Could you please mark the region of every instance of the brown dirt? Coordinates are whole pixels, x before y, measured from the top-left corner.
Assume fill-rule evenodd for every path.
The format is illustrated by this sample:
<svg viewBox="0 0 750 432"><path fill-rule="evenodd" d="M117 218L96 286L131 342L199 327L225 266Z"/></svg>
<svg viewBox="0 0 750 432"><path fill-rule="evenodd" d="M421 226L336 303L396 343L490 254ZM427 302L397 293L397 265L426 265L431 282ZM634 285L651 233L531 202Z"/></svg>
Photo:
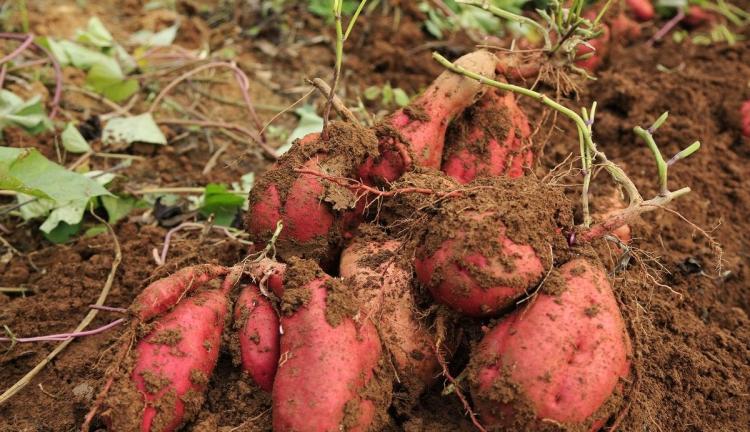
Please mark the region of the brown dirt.
<svg viewBox="0 0 750 432"><path fill-rule="evenodd" d="M624 396L627 412L618 428L623 431L649 430L666 431L747 430L750 423L750 247L750 191L746 186L750 173L750 140L739 135L739 103L750 98L750 42L696 46L668 41L649 49L643 42L658 29L656 24L645 24L643 38L613 51L596 80L582 85L578 101L566 100L568 107L599 102L595 133L599 147L628 171L647 197L656 193L652 156L630 131L635 124L646 125L668 108L671 119L657 132L657 140L668 157L697 138L705 145L699 153L673 167L669 176L672 187L690 186L694 191L672 207L690 221L709 230L723 248L723 273L715 271L716 250L703 235L672 212L653 212L632 224L635 250L628 269L615 275L614 285L633 340L635 353L633 386ZM255 102L284 107L298 98L303 77L330 77L333 56L331 28L296 5L285 15L263 18L249 6L233 20L231 9L206 0L178 2L184 25L177 42L188 49L208 44L214 51L235 42L238 65L250 72ZM96 299L113 262L112 243L106 234L76 240L66 245L52 246L38 234L37 225L2 219L2 224L12 232L2 236L23 254L5 261L0 254L0 287L28 287L27 295L0 293L0 322L21 337L72 330ZM362 29L348 41L342 92L349 102L364 88L389 82L414 95L442 70L429 56L434 47L452 58L472 48L462 34L436 44L420 28L421 17L411 2L400 2L405 11L398 20L392 7L384 6L362 19ZM0 431L74 431L81 423L103 381L123 328L75 341L27 387L0 407ZM231 141L213 171L201 173L217 146L220 134L192 134L177 140L187 128L163 127L171 142L169 146L133 148L132 153L146 157L121 172L128 177L127 188L188 186L237 181L242 174L266 170L270 163L250 144ZM246 255L246 247L216 236L180 235L173 243L166 265L157 268L150 250L161 247L166 229L138 214L115 226L124 254L107 301L108 306L126 307L147 283L187 265L208 262L232 264ZM225 345L198 418L185 430L202 431L270 431L270 399L243 377ZM32 31L41 35L69 36L92 15L98 15L119 40L144 27L162 28L171 18L143 12L139 1L74 2L42 0L28 3ZM440 397L440 382L412 409L393 413L383 430L430 431L473 430L455 396ZM8 388L50 352L55 343L0 345L0 390ZM562 117L557 124L569 133L553 133L535 172L541 177L579 145ZM53 135L33 137L11 129L4 131L2 145L35 147L50 158L58 159ZM175 99L189 106L202 92L237 101L242 97L225 74L223 84L194 84L198 89L175 93ZM64 108L79 121L111 110L83 95L66 94ZM213 101L193 108L229 121L247 122L247 114L240 108ZM468 344L460 345L449 367L456 376L467 363ZM466 340L476 340L481 334L476 322L466 321ZM541 121L541 111L521 98L532 122ZM90 327L101 326L119 316L102 311ZM90 164L97 169L112 168L117 160L95 159ZM257 37L242 36L241 30L256 24L263 26ZM612 251L602 259L614 265L617 251L603 243L599 249ZM66 69L66 80L82 85L83 76ZM650 267L664 285L645 275L642 264ZM539 146L548 132L549 122L534 138ZM608 195L612 187L594 187L595 197ZM279 110L260 111L264 122ZM61 162L71 164L77 157L63 154ZM137 102L132 112L141 112L148 104ZM293 125L291 117L283 116L281 125ZM670 72L657 71L656 64L664 65Z"/></svg>

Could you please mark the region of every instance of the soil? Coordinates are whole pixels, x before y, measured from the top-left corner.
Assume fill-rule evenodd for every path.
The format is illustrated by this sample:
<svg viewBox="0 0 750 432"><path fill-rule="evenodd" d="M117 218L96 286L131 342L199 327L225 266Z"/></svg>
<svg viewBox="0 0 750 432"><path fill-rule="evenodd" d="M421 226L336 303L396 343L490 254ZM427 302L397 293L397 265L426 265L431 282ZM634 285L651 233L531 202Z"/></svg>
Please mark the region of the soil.
<svg viewBox="0 0 750 432"><path fill-rule="evenodd" d="M750 139L741 136L740 103L750 98L750 30L735 29L746 40L703 46L673 42L669 37L649 48L645 42L662 23L646 23L640 38L614 48L594 81L581 83L577 93L563 103L572 107L599 102L594 130L599 148L625 169L647 198L658 193L653 157L630 129L636 125L647 125L667 109L671 118L655 135L666 158L698 138L704 146L699 152L669 169L672 190L688 185L693 192L677 200L668 211L651 212L632 224L633 247L629 264L620 266L618 250L603 241L595 245L612 272L612 281L634 345L633 377L624 390L623 414L617 430L632 431L750 430L750 188ZM182 25L176 43L186 49L232 47L238 65L251 75L251 93L264 123L308 91L303 79L332 76L332 26L307 12L301 1L281 15L261 16L249 1L234 9L229 1L189 0L178 2L177 15L145 10L138 0L84 2L40 0L28 3L30 29L39 35L69 36L91 16L98 15L119 41L141 28L162 29L180 16ZM52 245L40 235L37 224L4 217L2 237L20 253L10 254L0 245L0 287L24 287L25 293L0 293L0 322L20 337L51 334L73 330L96 300L114 262L113 240L105 233L90 237L79 236L64 245ZM451 58L472 50L473 44L463 32L437 42L424 31L416 2L383 1L375 11L363 17L347 45L340 95L351 105L367 86L389 83L412 94L424 88L442 69L429 56L434 48ZM36 376L32 383L0 407L0 431L77 431L99 390L125 327L74 341ZM169 146L135 146L126 151L143 158L118 172L128 179L121 187L132 192L147 187L185 187L236 182L246 172L262 173L271 163L256 146L212 132L195 134L185 127L163 126ZM152 250L161 250L169 224L147 208L114 226L123 254L106 305L126 308L147 283L193 263L233 264L246 256L248 247L216 234L180 233L174 237L165 265L157 266ZM270 400L234 366L229 348L222 351L199 416L185 431L270 431ZM410 431L474 430L456 396L441 397L441 379L414 408L391 413L389 429ZM544 148L534 173L541 178L578 148L578 139L562 117L551 130L551 117L531 101L519 99L537 132L533 137L537 149ZM216 74L223 82L189 85L173 95L178 104L228 122L249 123L243 107L219 102L215 98L243 101L229 75ZM10 387L48 354L56 343L0 344L0 391ZM0 143L15 147L34 146L51 159L70 165L78 156L57 152L53 134L32 137L14 129L6 129ZM64 92L64 113L92 125L112 108L82 94ZM613 191L602 171L593 190L594 211ZM460 346L451 363L451 372L456 376L467 363L468 345ZM101 311L89 328L99 327L120 317L118 313ZM74 70L65 70L65 82L82 86L85 77ZM112 169L119 160L92 158L93 169ZM295 117L283 114L275 125L292 129ZM204 170L218 147L226 144L213 169ZM140 113L149 107L142 96L130 110ZM193 217L181 203L177 222ZM478 324L472 321L467 339L479 337ZM253 37L241 31L254 26L258 32ZM323 99L316 94L309 100L320 106ZM735 3L747 11L750 6L745 0ZM270 137L270 145L279 146L282 140ZM21 31L18 21L7 31ZM92 430L105 427L98 418ZM95 151L106 150L94 139ZM386 111L375 103L372 112ZM12 200L0 196L0 205Z"/></svg>

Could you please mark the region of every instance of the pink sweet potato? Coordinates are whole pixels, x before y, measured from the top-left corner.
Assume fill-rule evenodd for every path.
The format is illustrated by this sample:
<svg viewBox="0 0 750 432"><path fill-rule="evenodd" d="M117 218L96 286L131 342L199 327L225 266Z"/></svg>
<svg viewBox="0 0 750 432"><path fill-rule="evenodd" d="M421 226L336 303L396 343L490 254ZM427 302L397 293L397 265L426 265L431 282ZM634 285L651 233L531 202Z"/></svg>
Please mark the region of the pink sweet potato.
<svg viewBox="0 0 750 432"><path fill-rule="evenodd" d="M542 184L535 179L527 177L516 178L493 177L478 180L468 186L475 186L475 192L452 198L441 204L416 252L414 264L418 281L428 289L436 300L468 316L477 317L496 316L539 283L552 264L549 249L552 243L567 247L559 230L571 216L566 216L566 201L559 191Z"/></svg>
<svg viewBox="0 0 750 432"><path fill-rule="evenodd" d="M203 264L184 268L167 277L153 282L138 295L130 307L130 311L141 321L147 321L156 316L165 312L176 304L179 299L210 281L226 274L229 270L221 265Z"/></svg>
<svg viewBox="0 0 750 432"><path fill-rule="evenodd" d="M273 427L276 432L337 431L344 429L352 431L366 431L371 427L376 411L375 404L361 393L371 380L381 354L380 342L374 325L360 314L358 323L348 313L342 314L340 308L329 289L336 281L322 274L303 283L292 267L292 276L285 280L284 303L293 300L293 311L287 310L288 315L282 315L281 358L272 391L273 409ZM297 304L303 298L303 304Z"/></svg>
<svg viewBox="0 0 750 432"><path fill-rule="evenodd" d="M486 427L528 428L545 420L572 426L589 427L601 418L601 414L593 415L614 392L621 378L625 378L629 372L630 343L618 305L604 271L599 267L584 259L577 259L562 266L560 272L564 280L559 294L540 293L528 306L504 318L487 333L473 352L469 369L472 397Z"/></svg>
<svg viewBox="0 0 750 432"><path fill-rule="evenodd" d="M196 415L203 401L203 393L217 361L228 305L227 296L220 290L206 290L180 301L172 311L155 321L153 330L135 346L135 364L131 376L137 390L142 394L145 404L140 423L140 432L169 432L177 429Z"/></svg>
<svg viewBox="0 0 750 432"><path fill-rule="evenodd" d="M481 225L495 225L495 230L484 233L488 244L496 245L491 253L478 250L466 250L467 232L457 232L454 239L445 240L437 250L430 254L419 255L415 262L416 274L421 283L428 287L436 300L447 305L464 314L477 317L492 316L508 306L534 284L541 280L544 273L543 263L531 246L514 242L506 234L506 227L500 224L490 223L490 215L478 213L463 217ZM513 261L512 265L505 264L508 259Z"/></svg>
<svg viewBox="0 0 750 432"><path fill-rule="evenodd" d="M326 268L333 267L333 262L340 251L341 242L348 237L361 219L365 202L357 199L345 188L325 182L322 178L313 174L297 172L302 169L340 177L355 177L356 168L370 155L377 153L377 139L372 132L354 125L331 123L329 142L324 142L319 134L311 134L298 141L282 159L261 177L249 195L249 210L245 217L245 227L261 248L269 240L280 220L284 227L277 241L278 251L281 257L298 255L316 260ZM352 148L346 147L347 142Z"/></svg>
<svg viewBox="0 0 750 432"><path fill-rule="evenodd" d="M512 178L524 175L524 168L528 169L533 161L533 153L530 148L529 138L531 131L527 118L516 102L513 93L492 89L487 92L480 101L466 111L450 125L448 132L442 171L463 184L467 183L478 177L506 175Z"/></svg>
<svg viewBox="0 0 750 432"><path fill-rule="evenodd" d="M685 16L682 22L687 25L691 27L697 27L705 23L711 22L716 20L716 16L710 12L698 5L689 5Z"/></svg>
<svg viewBox="0 0 750 432"><path fill-rule="evenodd" d="M241 363L243 371L249 374L253 381L263 390L271 392L279 358L279 319L268 299L261 294L257 286L249 284L243 287L235 305L234 316L234 325L238 333Z"/></svg>
<svg viewBox="0 0 750 432"><path fill-rule="evenodd" d="M418 97L407 107L397 111L390 116L378 127L380 155L376 158L369 158L359 170L360 177L371 183L392 182L413 166L440 169L446 130L451 120L472 103L484 87L477 81L446 70ZM456 60L456 64L488 78L494 78L497 58L492 54L482 49L468 54Z"/></svg>
<svg viewBox="0 0 750 432"><path fill-rule="evenodd" d="M655 10L651 0L625 0L628 7L633 13L636 18L640 21L647 21L652 20L655 16Z"/></svg>
<svg viewBox="0 0 750 432"><path fill-rule="evenodd" d="M741 123L742 135L750 138L750 100L746 100L748 101L743 102L740 109L741 117Z"/></svg>
<svg viewBox="0 0 750 432"><path fill-rule="evenodd" d="M640 25L624 13L620 13L610 22L611 28L612 38L616 41L623 43L629 41L633 41L639 38L641 34L641 30Z"/></svg>
<svg viewBox="0 0 750 432"><path fill-rule="evenodd" d="M362 305L364 313L376 323L380 336L387 351L391 356L396 373L407 392L415 399L439 376L439 365L433 348L434 341L428 330L429 326L420 320L413 290L411 269L398 254L402 244L398 241L366 237L359 238L343 251L340 263L340 274Z"/></svg>
<svg viewBox="0 0 750 432"><path fill-rule="evenodd" d="M574 62L577 66L593 73L599 68L604 61L609 49L610 37L609 26L602 24L603 33L594 39L590 40L587 45L582 44L577 47L577 56L580 57L590 54L587 58Z"/></svg>

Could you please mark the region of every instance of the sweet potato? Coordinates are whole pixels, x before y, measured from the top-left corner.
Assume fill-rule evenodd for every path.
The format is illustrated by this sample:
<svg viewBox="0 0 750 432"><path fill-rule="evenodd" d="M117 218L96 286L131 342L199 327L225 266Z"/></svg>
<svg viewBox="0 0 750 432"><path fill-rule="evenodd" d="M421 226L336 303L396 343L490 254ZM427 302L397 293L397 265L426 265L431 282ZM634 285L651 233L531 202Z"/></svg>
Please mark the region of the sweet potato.
<svg viewBox="0 0 750 432"><path fill-rule="evenodd" d="M279 319L268 299L261 294L257 286L249 284L243 287L235 305L234 314L234 325L238 332L241 363L243 369L261 389L271 392L279 358Z"/></svg>
<svg viewBox="0 0 750 432"><path fill-rule="evenodd" d="M750 137L750 100L746 100L748 101L743 102L740 109L741 117L741 121L742 135L746 137Z"/></svg>
<svg viewBox="0 0 750 432"><path fill-rule="evenodd" d="M587 45L582 44L577 47L577 56L581 57L587 54L592 54L588 57L577 61L574 63L579 67L593 73L601 66L608 52L610 39L610 29L606 24L602 24L602 34L595 38L589 41Z"/></svg>
<svg viewBox="0 0 750 432"><path fill-rule="evenodd" d="M610 22L612 37L615 41L622 42L633 41L639 38L641 34L641 30L640 25L624 13L620 13Z"/></svg>
<svg viewBox="0 0 750 432"><path fill-rule="evenodd" d="M529 168L533 161L533 154L530 148L529 138L531 131L527 118L516 102L512 93L493 89L485 94L480 101L466 111L451 124L448 131L442 171L464 184L469 182L479 176L493 176L506 175L512 178L522 176L525 168Z"/></svg>
<svg viewBox="0 0 750 432"><path fill-rule="evenodd" d="M245 227L259 245L264 245L276 228L277 221L282 220L284 227L276 244L280 257L298 256L318 260L325 268L331 268L340 250L341 244L360 221L364 205L363 200L358 200L350 190L325 181L318 176L306 173L299 173L297 169L304 169L340 177L356 177L356 169L368 156L377 154L377 139L372 131L351 124L331 123L328 141L324 141L319 134L311 134L299 141L268 171L259 179L249 196L249 210L245 216Z"/></svg>
<svg viewBox="0 0 750 432"><path fill-rule="evenodd" d="M548 287L524 308L502 319L473 350L469 370L472 397L485 426L519 429L535 429L544 420L571 426L586 427L612 413L595 413L614 392L621 378L625 378L629 373L630 343L618 305L604 271L598 266L585 259L575 259L559 268L562 279L550 278ZM551 290L562 290L558 293L547 293Z"/></svg>
<svg viewBox="0 0 750 432"><path fill-rule="evenodd" d="M203 401L203 393L217 361L228 305L227 296L220 290L206 290L181 300L170 312L156 320L150 333L137 344L134 349L135 361L130 378L132 382L123 385L134 385L146 406L134 416L128 405L138 405L138 401L124 399L112 404L109 421L112 430L139 430L143 432L167 432L174 431L197 414Z"/></svg>
<svg viewBox="0 0 750 432"><path fill-rule="evenodd" d="M640 21L648 21L653 19L655 15L655 10L651 0L625 0L628 7L633 13L636 18Z"/></svg>
<svg viewBox="0 0 750 432"><path fill-rule="evenodd" d="M286 274L282 307L285 314L281 316L282 334L280 344L281 358L272 391L274 431L334 431L343 430L365 431L370 428L376 415L376 404L364 394L366 389L370 385L381 354L380 342L374 325L359 312L356 305L346 303L346 296L339 282L325 275L306 261L292 260Z"/></svg>
<svg viewBox="0 0 750 432"><path fill-rule="evenodd" d="M133 302L129 311L140 321L147 321L173 307L179 299L210 281L224 275L230 270L225 267L209 264L204 264L184 268L167 277L153 282L140 293Z"/></svg>
<svg viewBox="0 0 750 432"><path fill-rule="evenodd" d="M408 399L415 400L435 379L439 374L439 365L433 349L434 341L427 329L428 325L422 322L419 317L412 285L412 274L410 268L397 253L403 244L399 241L377 238L377 234L357 239L343 251L340 264L340 274L361 304L366 315L375 322L384 345L392 360L400 381L408 394Z"/></svg>
<svg viewBox="0 0 750 432"><path fill-rule="evenodd" d="M568 203L559 191L543 185L536 180L525 177L512 180L500 176L469 184L477 190L444 202L426 230L426 234L416 253L415 268L418 280L429 289L435 299L466 315L477 317L496 316L539 282L552 264L550 248L552 244L565 248L564 237L557 232L570 217Z"/></svg>
<svg viewBox="0 0 750 432"><path fill-rule="evenodd" d="M360 177L371 183L391 182L398 178L407 170L414 166L440 169L446 130L451 120L472 103L483 88L480 82L446 70L418 97L405 108L397 111L390 116L378 127L380 155L367 160L359 170ZM456 60L456 64L486 77L494 78L497 59L494 55L483 49L465 55Z"/></svg>
<svg viewBox="0 0 750 432"><path fill-rule="evenodd" d="M716 20L715 15L703 8L697 5L689 5L685 16L682 22L691 27L697 27L705 23L711 22Z"/></svg>

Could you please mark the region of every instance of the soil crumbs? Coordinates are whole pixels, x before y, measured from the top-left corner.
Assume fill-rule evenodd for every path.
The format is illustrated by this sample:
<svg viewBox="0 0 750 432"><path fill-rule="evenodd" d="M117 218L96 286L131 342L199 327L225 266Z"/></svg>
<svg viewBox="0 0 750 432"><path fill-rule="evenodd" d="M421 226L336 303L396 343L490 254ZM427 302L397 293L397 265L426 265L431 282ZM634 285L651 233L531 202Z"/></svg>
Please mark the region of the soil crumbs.
<svg viewBox="0 0 750 432"><path fill-rule="evenodd" d="M585 85L575 106L599 101L595 130L600 146L612 160L622 162L648 197L656 192L652 157L631 132L631 126L648 124L663 111L670 110L670 120L656 134L664 154L671 155L697 138L705 148L670 171L671 186L690 186L694 191L674 204L675 213L653 212L634 225L636 251L629 269L616 275L615 284L635 347L634 376L627 399L629 410L618 430L629 431L737 431L750 429L750 203L750 140L739 135L739 103L750 98L750 41L702 46L667 42L650 49L641 41L613 52L597 80ZM33 291L26 296L0 294L0 324L8 325L18 336L50 334L73 329L97 298L113 262L112 243L106 234L78 239L67 245L51 246L40 238L36 227L9 227L14 232L5 238L25 254L0 267L0 286L26 286ZM72 431L78 428L98 391L120 333L112 331L75 341L37 376L33 383L0 407L0 431ZM428 59L427 38L409 5L400 23L385 15L362 18L364 31L352 36L352 52L343 81L359 87L387 82L413 92L427 84L440 70ZM171 250L167 265L157 268L150 251L161 246L167 229L138 223L132 219L115 227L125 253L106 304L125 308L147 283L187 265L205 262L232 264L245 255L243 247L230 242L181 239ZM201 431L270 431L270 401L243 378L227 353L222 353L199 418L186 430ZM240 42L250 57L276 73L279 87L297 85L305 74L330 76L331 33L324 23L300 8L285 17L297 32L304 26L324 39L270 51L267 44L284 47L285 36L263 25L257 39ZM88 1L82 10L75 1L31 3L33 30L41 34L54 33L55 28L76 28L85 24L80 18L99 14L117 37L139 29L140 2ZM157 148L155 158L131 173L137 177L159 171L162 182L179 184L234 181L251 167L261 171L266 164L251 158L242 169L236 167L205 177L200 172L208 156L194 150L198 158L174 154L174 147ZM473 430L456 398L440 397L437 387L406 417L395 419L402 431ZM50 352L54 343L20 344L0 352L0 389L7 389ZM236 36L236 23L208 25L206 16L195 13L190 0L181 7L193 32L177 42L187 45L204 34L215 48L228 35ZM548 145L538 173L543 175L578 145L571 136ZM8 132L5 145L33 145L48 155L54 152L53 140L37 141ZM707 230L724 247L722 272L715 270L716 247L681 217ZM444 41L456 55L472 48L465 40ZM105 324L116 318L102 311L90 328ZM245 151L232 145L224 159L231 162ZM660 282L644 275L642 264L661 274ZM242 26L255 22L250 14L239 19ZM55 2L57 14L44 11Z"/></svg>

